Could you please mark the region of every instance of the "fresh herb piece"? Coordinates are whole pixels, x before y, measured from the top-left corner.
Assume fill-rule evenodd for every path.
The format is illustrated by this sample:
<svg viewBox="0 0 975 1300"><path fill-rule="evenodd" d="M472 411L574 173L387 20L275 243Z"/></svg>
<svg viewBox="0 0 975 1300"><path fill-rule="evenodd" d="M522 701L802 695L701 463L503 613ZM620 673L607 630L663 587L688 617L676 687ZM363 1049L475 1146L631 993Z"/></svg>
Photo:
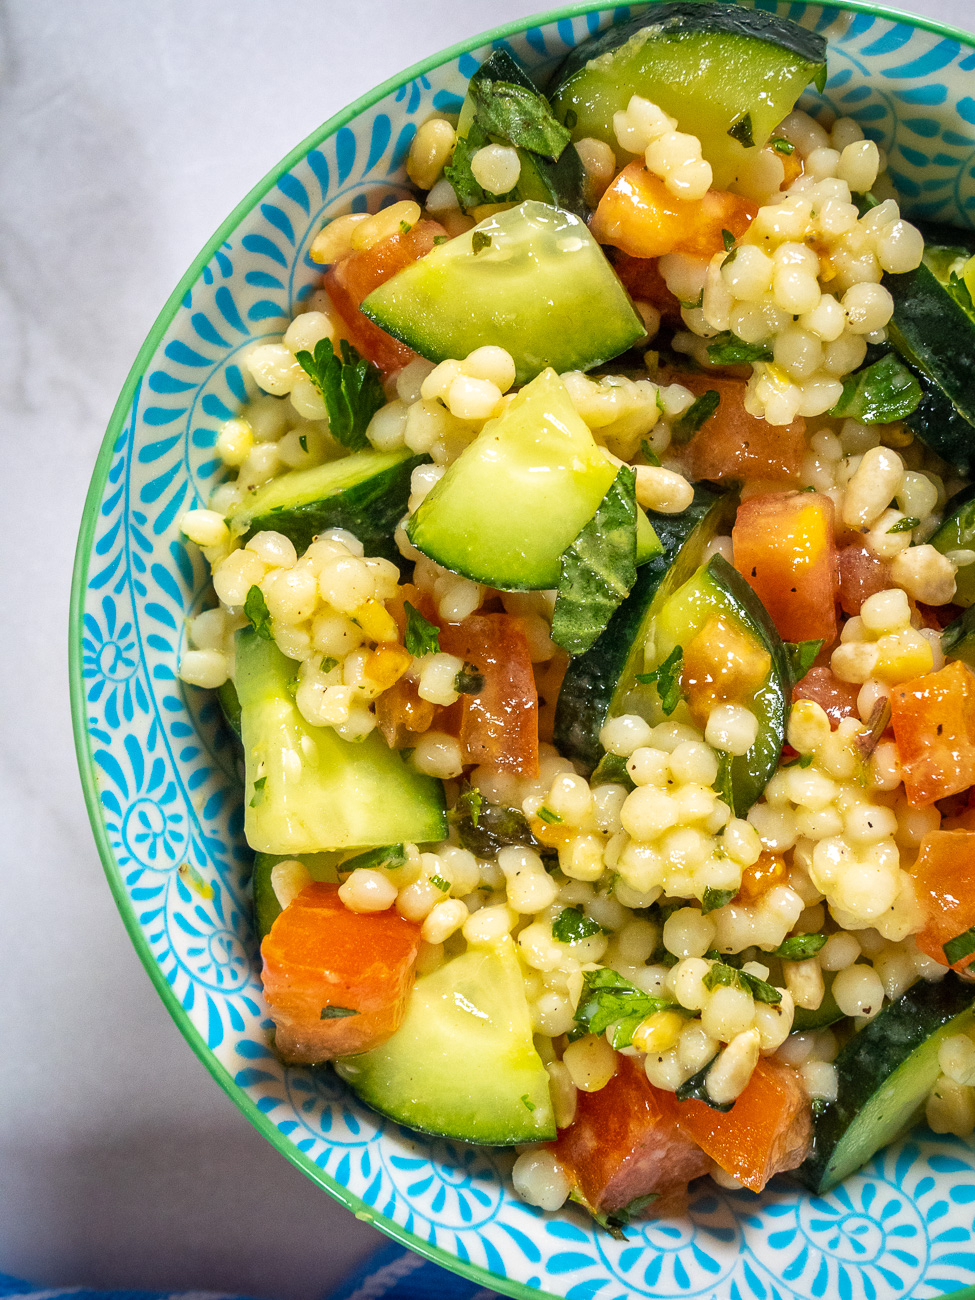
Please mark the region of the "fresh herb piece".
<svg viewBox="0 0 975 1300"><path fill-rule="evenodd" d="M647 440L641 440L641 451L644 458L648 465L659 467L661 464L660 458L654 451Z"/></svg>
<svg viewBox="0 0 975 1300"><path fill-rule="evenodd" d="M701 910L702 914L707 914L728 904L736 896L737 890L733 889L719 889L707 887L703 895Z"/></svg>
<svg viewBox="0 0 975 1300"><path fill-rule="evenodd" d="M600 760L590 778L590 785L594 787L599 785L612 783L626 786L628 790L632 790L635 786L627 770L627 760L625 756L609 753L605 753Z"/></svg>
<svg viewBox="0 0 975 1300"><path fill-rule="evenodd" d="M325 1020L345 1018L361 1014L358 1010L337 1006L326 1006L321 1009L320 1019Z"/></svg>
<svg viewBox="0 0 975 1300"><path fill-rule="evenodd" d="M406 627L404 639L405 648L415 657L421 657L429 653L439 653L439 629L428 621L408 600L404 605L406 620Z"/></svg>
<svg viewBox="0 0 975 1300"><path fill-rule="evenodd" d="M576 111L570 108L565 114L564 121L565 126L570 132L577 125L578 117Z"/></svg>
<svg viewBox="0 0 975 1300"><path fill-rule="evenodd" d="M431 883L439 890L445 893L449 892L451 887L450 882L439 875L434 875L429 878Z"/></svg>
<svg viewBox="0 0 975 1300"><path fill-rule="evenodd" d="M312 380L322 397L328 412L329 430L333 437L352 452L368 447L366 430L373 415L386 401L378 368L364 358L343 338L340 343L340 355L336 354L331 338L323 338L316 343L313 354L303 350L296 353L296 359Z"/></svg>
<svg viewBox="0 0 975 1300"><path fill-rule="evenodd" d="M747 112L729 128L727 134L746 148L754 147L753 125L750 113Z"/></svg>
<svg viewBox="0 0 975 1300"><path fill-rule="evenodd" d="M890 724L892 715L889 699L883 698L876 700L866 721L867 730L858 734L855 738L854 744L857 755L865 769L867 763Z"/></svg>
<svg viewBox="0 0 975 1300"><path fill-rule="evenodd" d="M400 231L404 234L409 233L412 227L410 223L404 219L400 221Z"/></svg>
<svg viewBox="0 0 975 1300"><path fill-rule="evenodd" d="M714 961L704 979L705 987L711 990L722 985L733 985L744 989L750 993L755 1001L773 1005L781 1003L781 992L769 983L729 964L726 958L722 956L721 960Z"/></svg>
<svg viewBox="0 0 975 1300"><path fill-rule="evenodd" d="M722 269L725 267L729 267L734 264L739 252L739 247L734 247L723 260L721 264Z"/></svg>
<svg viewBox="0 0 975 1300"><path fill-rule="evenodd" d="M574 944L593 936L606 932L600 924L585 915L580 907L564 908L552 925L552 935L556 941L566 944Z"/></svg>
<svg viewBox="0 0 975 1300"><path fill-rule="evenodd" d="M535 1104L531 1101L528 1094L524 1094L519 1098L525 1107L531 1114L536 1108Z"/></svg>
<svg viewBox="0 0 975 1300"><path fill-rule="evenodd" d="M433 237L433 244L437 246L441 245L447 242L449 237L445 235L438 235Z"/></svg>
<svg viewBox="0 0 975 1300"><path fill-rule="evenodd" d="M722 229L722 240L725 251L729 251L734 247L736 240L735 235L730 231L726 229Z"/></svg>
<svg viewBox="0 0 975 1300"><path fill-rule="evenodd" d="M795 145L790 141L784 138L778 138L772 141L772 146L775 151L783 154L790 155L795 152Z"/></svg>
<svg viewBox="0 0 975 1300"><path fill-rule="evenodd" d="M536 90L507 81L476 77L469 84L469 96L474 106L477 123L490 135L501 137L511 144L556 161L570 141L570 131L556 120L545 97Z"/></svg>
<svg viewBox="0 0 975 1300"><path fill-rule="evenodd" d="M614 971L606 968L585 972L583 992L575 1016L578 1036L584 1033L601 1034L612 1024L616 1023L612 1045L618 1050L632 1044L632 1036L641 1022L649 1016L663 1010L684 1010L677 1003L646 994Z"/></svg>
<svg viewBox="0 0 975 1300"><path fill-rule="evenodd" d="M393 844L368 850L342 863L340 869L344 873L362 868L377 869L393 869L403 866L406 861L405 845L401 844Z"/></svg>
<svg viewBox="0 0 975 1300"><path fill-rule="evenodd" d="M812 666L824 643L822 639L799 642L784 642L784 646L788 659L793 681L797 683L806 675Z"/></svg>
<svg viewBox="0 0 975 1300"><path fill-rule="evenodd" d="M451 813L451 820L457 831L461 846L483 858L492 858L502 848L508 845L529 847L540 853L551 852L536 840L523 813L519 809L506 807L489 801L476 791L468 790L461 795Z"/></svg>
<svg viewBox="0 0 975 1300"><path fill-rule="evenodd" d="M906 418L916 410L922 399L922 391L917 379L893 352L889 352L877 361L845 378L841 398L828 414L835 417L855 418L866 424L888 423Z"/></svg>
<svg viewBox="0 0 975 1300"><path fill-rule="evenodd" d="M338 659L332 656L324 656L320 665L320 671L324 674L329 673L337 667L339 662Z"/></svg>
<svg viewBox="0 0 975 1300"><path fill-rule="evenodd" d="M471 251L475 255L492 246L492 236L484 231L475 230L472 232L471 247Z"/></svg>
<svg viewBox="0 0 975 1300"><path fill-rule="evenodd" d="M471 695L479 694L484 688L485 680L483 675L474 664L465 662L461 670L456 674L454 682L454 689L458 694Z"/></svg>
<svg viewBox="0 0 975 1300"><path fill-rule="evenodd" d="M683 650L681 646L676 646L658 667L651 672L642 674L636 674L636 680L643 685L656 684L662 708L667 717L673 713L682 697L681 677Z"/></svg>
<svg viewBox="0 0 975 1300"><path fill-rule="evenodd" d="M713 1100L708 1091L706 1085L707 1076L720 1054L716 1053L702 1068L678 1087L675 1094L679 1102L690 1100L700 1101L717 1111L725 1113L732 1109L734 1101L727 1103L719 1103Z"/></svg>
<svg viewBox="0 0 975 1300"><path fill-rule="evenodd" d="M811 753L803 755L797 755L781 765L785 767L797 766L801 769L809 768L814 760L814 755Z"/></svg>
<svg viewBox="0 0 975 1300"><path fill-rule="evenodd" d="M723 752L718 755L718 773L714 787L720 799L734 812L735 808L735 802L733 772L732 768L733 756Z"/></svg>
<svg viewBox="0 0 975 1300"><path fill-rule="evenodd" d="M537 809L536 816L545 823L550 825L561 824L564 820L560 814L542 805Z"/></svg>
<svg viewBox="0 0 975 1300"><path fill-rule="evenodd" d="M692 301L678 300L681 308L685 310L697 310L703 307L704 290L702 289L696 301Z"/></svg>
<svg viewBox="0 0 975 1300"><path fill-rule="evenodd" d="M299 445L302 451L306 453L308 452L307 435L301 434L298 439Z"/></svg>
<svg viewBox="0 0 975 1300"><path fill-rule="evenodd" d="M705 422L715 414L720 403L720 393L716 390L708 390L696 399L689 408L671 424L672 441L679 445L685 444L695 435Z"/></svg>
<svg viewBox="0 0 975 1300"><path fill-rule="evenodd" d="M770 361L774 358L771 349L766 343L747 343L740 339L729 330L718 334L707 347L708 356L712 363L719 365L727 365L751 363L759 361Z"/></svg>
<svg viewBox="0 0 975 1300"><path fill-rule="evenodd" d="M588 651L604 630L613 614L629 593L636 581L636 517L635 472L625 465L620 470L593 516L562 554L560 577L552 624L552 640L573 656Z"/></svg>
<svg viewBox="0 0 975 1300"><path fill-rule="evenodd" d="M489 195L475 179L471 170L471 160L478 151L490 142L488 134L476 120L471 123L466 137L461 136L457 138L451 160L444 166L444 175L451 185L461 208L465 211L489 201Z"/></svg>
<svg viewBox="0 0 975 1300"><path fill-rule="evenodd" d="M253 787L253 793L250 802L250 807L257 807L263 801L264 791L267 781L267 776L262 776L254 780Z"/></svg>
<svg viewBox="0 0 975 1300"><path fill-rule="evenodd" d="M916 517L904 517L898 521L886 530L887 534L895 534L905 532L910 532L920 524L920 519Z"/></svg>
<svg viewBox="0 0 975 1300"><path fill-rule="evenodd" d="M484 798L479 791L472 787L468 787L459 797L453 811L459 816L465 816L469 817L474 827L478 826L480 813L484 802Z"/></svg>
<svg viewBox="0 0 975 1300"><path fill-rule="evenodd" d="M975 927L972 928L950 940L943 945L943 953L949 965L953 965L971 954L975 952Z"/></svg>
<svg viewBox="0 0 975 1300"><path fill-rule="evenodd" d="M806 960L816 955L827 941L827 935L820 933L794 935L785 939L772 954L786 961L801 961Z"/></svg>
<svg viewBox="0 0 975 1300"><path fill-rule="evenodd" d="M630 1225L632 1220L638 1217L655 1201L659 1198L660 1193L650 1193L635 1198L625 1206L603 1216L597 1215L593 1216L599 1224L617 1240L628 1240L623 1230Z"/></svg>
<svg viewBox="0 0 975 1300"><path fill-rule="evenodd" d="M257 634L264 639L271 641L273 637L271 626L271 619L264 595L260 587L255 584L250 587L244 602L243 611Z"/></svg>

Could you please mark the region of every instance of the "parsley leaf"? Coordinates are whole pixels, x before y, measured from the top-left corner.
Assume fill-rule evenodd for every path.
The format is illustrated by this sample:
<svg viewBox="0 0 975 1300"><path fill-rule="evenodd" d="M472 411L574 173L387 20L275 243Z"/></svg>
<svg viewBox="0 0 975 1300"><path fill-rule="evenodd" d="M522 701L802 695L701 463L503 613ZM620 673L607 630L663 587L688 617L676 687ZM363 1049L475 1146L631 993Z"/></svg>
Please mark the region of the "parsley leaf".
<svg viewBox="0 0 975 1300"><path fill-rule="evenodd" d="M267 777L263 776L256 779L253 784L253 793L250 802L250 807L258 807L263 800Z"/></svg>
<svg viewBox="0 0 975 1300"><path fill-rule="evenodd" d="M675 1094L679 1102L690 1100L696 1100L700 1101L717 1111L725 1113L732 1109L734 1102L722 1103L715 1102L710 1095L706 1086L707 1075L717 1060L720 1053L716 1053L703 1067L678 1087Z"/></svg>
<svg viewBox="0 0 975 1300"><path fill-rule="evenodd" d="M755 1001L767 1004L777 1004L781 1002L781 992L769 983L731 965L723 959L714 961L704 979L705 987L710 990L722 985L733 985L744 989L750 993Z"/></svg>
<svg viewBox="0 0 975 1300"><path fill-rule="evenodd" d="M426 654L439 652L439 629L429 622L408 600L404 605L406 620L406 627L404 639L405 648L415 657L420 657Z"/></svg>
<svg viewBox="0 0 975 1300"><path fill-rule="evenodd" d="M726 905L733 899L738 891L734 889L717 889L708 886L705 890L702 902L701 912L705 915L710 912Z"/></svg>
<svg viewBox="0 0 975 1300"><path fill-rule="evenodd" d="M682 666L683 650L681 646L676 646L659 666L650 673L636 674L636 680L643 685L656 684L662 707L665 714L669 716L674 712L683 695L680 682Z"/></svg>
<svg viewBox="0 0 975 1300"><path fill-rule="evenodd" d="M331 338L323 338L317 342L313 353L303 350L296 353L296 359L319 390L327 409L330 433L344 446L353 451L361 450L368 445L366 430L373 415L386 401L378 368L366 360L344 339L340 342L340 355L336 354Z"/></svg>
<svg viewBox="0 0 975 1300"><path fill-rule="evenodd" d="M583 992L576 1013L577 1034L588 1033L601 1034L612 1024L618 1021L613 1038L613 1045L617 1050L632 1044L632 1036L640 1023L650 1015L663 1010L683 1010L677 1003L648 995L608 967L586 972Z"/></svg>
<svg viewBox="0 0 975 1300"><path fill-rule="evenodd" d="M490 142L487 132L475 120L471 124L466 137L458 136L451 160L444 166L444 175L451 185L461 208L466 210L490 201L488 194L476 181L471 170L471 159L479 150Z"/></svg>
<svg viewBox="0 0 975 1300"><path fill-rule="evenodd" d="M720 393L716 390L708 390L696 399L689 408L671 424L672 441L679 445L685 444L697 433L704 423L714 415L720 403Z"/></svg>
<svg viewBox="0 0 975 1300"><path fill-rule="evenodd" d="M339 662L338 659L332 656L324 656L320 664L320 670L323 674L327 674L336 668Z"/></svg>
<svg viewBox="0 0 975 1300"><path fill-rule="evenodd" d="M556 161L571 139L570 132L556 120L545 97L537 91L506 81L475 77L469 83L469 97L474 106L477 123L489 134L502 137L511 144Z"/></svg>
<svg viewBox="0 0 975 1300"><path fill-rule="evenodd" d="M321 1009L320 1018L322 1020L345 1018L361 1014L358 1010L337 1006L326 1006Z"/></svg>
<svg viewBox="0 0 975 1300"><path fill-rule="evenodd" d="M607 933L600 924L585 915L580 907L564 908L552 925L552 935L556 941L566 944L573 944L598 934Z"/></svg>
<svg viewBox="0 0 975 1300"><path fill-rule="evenodd" d="M551 825L561 824L564 819L556 812L543 805L537 809L536 816L545 823Z"/></svg>
<svg viewBox="0 0 975 1300"><path fill-rule="evenodd" d="M828 414L835 417L855 418L866 424L888 423L905 418L916 410L922 399L922 391L917 379L894 353L890 352L876 362L845 378L841 398Z"/></svg>
<svg viewBox="0 0 975 1300"><path fill-rule="evenodd" d="M747 112L742 116L728 130L727 134L746 148L754 147L753 125L750 113Z"/></svg>
<svg viewBox="0 0 975 1300"><path fill-rule="evenodd" d="M636 519L635 472L625 465L620 470L593 516L562 554L560 577L552 624L552 641L574 656L588 651L605 629L612 616L631 590L636 580Z"/></svg>
<svg viewBox="0 0 975 1300"><path fill-rule="evenodd" d="M462 793L451 812L451 820L457 831L461 846L484 858L492 858L502 848L508 845L528 847L542 853L549 851L536 840L521 809L505 807L487 800L477 790L469 789Z"/></svg>
<svg viewBox="0 0 975 1300"><path fill-rule="evenodd" d="M627 760L625 756L612 754L607 752L602 756L590 778L590 785L594 787L599 785L611 783L624 785L631 791L635 786L627 770Z"/></svg>
<svg viewBox="0 0 975 1300"><path fill-rule="evenodd" d="M808 672L812 666L824 643L822 639L799 642L783 642L789 662L794 684L799 682Z"/></svg>
<svg viewBox="0 0 975 1300"><path fill-rule="evenodd" d="M654 451L647 440L641 440L641 452L647 464L653 466L659 467L661 464L660 458Z"/></svg>
<svg viewBox="0 0 975 1300"><path fill-rule="evenodd" d="M944 955L949 965L953 965L971 954L975 951L975 927L972 928L948 941L943 946Z"/></svg>
<svg viewBox="0 0 975 1300"><path fill-rule="evenodd" d="M795 145L790 141L784 138L778 138L772 141L772 146L775 151L783 154L790 155L795 152Z"/></svg>
<svg viewBox="0 0 975 1300"><path fill-rule="evenodd" d="M368 850L342 863L339 869L344 873L361 868L380 869L384 868L393 869L404 865L406 861L405 845L401 844L393 844Z"/></svg>
<svg viewBox="0 0 975 1300"><path fill-rule="evenodd" d="M472 254L476 255L485 249L490 247L492 243L492 235L480 230L476 229L472 232L471 245Z"/></svg>
<svg viewBox="0 0 975 1300"><path fill-rule="evenodd" d="M461 670L456 674L454 682L454 690L459 694L474 695L478 694L484 689L485 679L483 675L473 663L465 662Z"/></svg>
<svg viewBox="0 0 975 1300"><path fill-rule="evenodd" d="M737 337L730 330L718 334L707 347L709 359L715 364L722 365L744 364L759 361L770 361L774 358L771 349L766 343L747 343Z"/></svg>
<svg viewBox="0 0 975 1300"><path fill-rule="evenodd" d="M273 634L271 628L271 619L264 595L260 587L255 584L250 587L244 602L243 611L258 635L267 640L273 640Z"/></svg>
<svg viewBox="0 0 975 1300"><path fill-rule="evenodd" d="M450 882L437 874L430 877L430 883L434 885L438 890L445 893L449 892L451 887Z"/></svg>
<svg viewBox="0 0 975 1300"><path fill-rule="evenodd" d="M734 234L730 231L726 229L722 229L722 240L725 251L729 251L734 247L736 240Z"/></svg>
<svg viewBox="0 0 975 1300"><path fill-rule="evenodd" d="M894 534L911 531L919 525L920 519L916 517L904 517L898 521L886 530L887 534Z"/></svg>
<svg viewBox="0 0 975 1300"><path fill-rule="evenodd" d="M827 935L819 933L792 936L785 939L774 952L775 956L787 961L800 961L808 959L816 955L827 941Z"/></svg>
<svg viewBox="0 0 975 1300"><path fill-rule="evenodd" d="M468 816L475 828L478 826L479 818L484 801L483 797L478 790L469 786L459 797L454 809L460 816Z"/></svg>
<svg viewBox="0 0 975 1300"><path fill-rule="evenodd" d="M529 1112L529 1113L533 1112L536 1108L535 1104L530 1099L529 1094L525 1094L521 1095L520 1099L522 1103Z"/></svg>

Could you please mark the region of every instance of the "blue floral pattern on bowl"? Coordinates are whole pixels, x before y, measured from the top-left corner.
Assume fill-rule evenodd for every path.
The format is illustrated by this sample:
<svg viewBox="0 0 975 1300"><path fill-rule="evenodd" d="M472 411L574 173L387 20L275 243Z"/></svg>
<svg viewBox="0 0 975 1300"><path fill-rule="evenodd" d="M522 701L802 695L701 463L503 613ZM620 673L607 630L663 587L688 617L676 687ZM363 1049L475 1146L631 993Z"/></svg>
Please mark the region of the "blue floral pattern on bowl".
<svg viewBox="0 0 975 1300"><path fill-rule="evenodd" d="M575 1300L694 1297L710 1300L777 1300L860 1297L876 1300L940 1295L975 1279L975 1153L953 1139L917 1132L824 1198L779 1185L762 1195L699 1190L685 1219L636 1225L625 1242L615 1242L571 1211L551 1217L517 1201L511 1190L509 1154L420 1137L367 1110L328 1072L281 1066L270 1050L248 891L250 859L244 840L236 758L210 696L181 684L175 675L187 618L208 599L205 567L177 532L180 512L207 497L220 472L213 448L218 428L253 392L239 356L254 341L279 334L320 273L307 250L324 221L347 210L372 210L407 192L403 164L417 126L431 110L457 110L470 75L493 46L473 43L370 97L306 143L233 215L151 334L117 409L95 474L79 550L74 598L73 693L81 766L95 832L113 890L137 948L189 1042L250 1119L299 1167L366 1218L418 1249L498 1290L521 1295L541 1291ZM910 212L975 225L975 48L946 32L840 6L764 1L760 4L825 33L830 41L829 81L808 106L854 116L889 154L891 172ZM543 74L581 40L629 10L578 7L569 14L495 39Z"/></svg>

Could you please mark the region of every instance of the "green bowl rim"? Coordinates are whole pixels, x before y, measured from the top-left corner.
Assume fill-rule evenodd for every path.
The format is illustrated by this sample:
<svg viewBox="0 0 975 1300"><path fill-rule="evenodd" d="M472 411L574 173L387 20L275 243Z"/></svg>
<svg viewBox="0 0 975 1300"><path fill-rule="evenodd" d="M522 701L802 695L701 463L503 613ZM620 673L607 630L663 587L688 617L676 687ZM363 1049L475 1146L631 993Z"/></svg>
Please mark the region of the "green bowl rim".
<svg viewBox="0 0 975 1300"><path fill-rule="evenodd" d="M370 90L315 129L245 195L201 250L166 301L138 353L114 407L95 464L83 511L73 570L69 617L69 681L74 741L88 817L112 894L134 947L170 1015L200 1061L255 1128L282 1154L359 1218L430 1261L462 1275L491 1291L500 1291L518 1300L559 1299L535 1288L462 1261L377 1213L302 1154L236 1085L230 1073L205 1044L154 959L124 888L102 817L89 733L81 656L81 630L92 541L114 449L147 364L173 320L187 291L193 286L218 249L246 215L306 154L390 93L448 61L524 30L612 7L607 0L577 0L558 9L517 19L458 43L428 57ZM917 27L975 48L975 35L924 17L861 0L807 0L840 11L861 12ZM975 1285L942 1296L940 1300L975 1300Z"/></svg>

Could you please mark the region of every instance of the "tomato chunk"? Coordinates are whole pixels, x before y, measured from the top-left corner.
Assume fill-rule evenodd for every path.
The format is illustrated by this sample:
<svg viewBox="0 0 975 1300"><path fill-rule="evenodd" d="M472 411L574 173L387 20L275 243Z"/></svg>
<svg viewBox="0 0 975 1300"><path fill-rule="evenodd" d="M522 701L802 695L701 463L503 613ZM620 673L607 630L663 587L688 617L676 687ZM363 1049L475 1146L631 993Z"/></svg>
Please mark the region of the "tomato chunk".
<svg viewBox="0 0 975 1300"><path fill-rule="evenodd" d="M462 695L459 737L465 764L487 764L528 776L538 775L538 698L527 639L520 620L508 613L474 614L459 624L445 624L440 633L440 648L472 664L484 678L484 686L477 694Z"/></svg>
<svg viewBox="0 0 975 1300"><path fill-rule="evenodd" d="M704 727L711 712L718 704L751 702L771 672L771 656L755 639L747 634L738 622L720 614L712 616L684 648L681 676L681 687L696 720Z"/></svg>
<svg viewBox="0 0 975 1300"><path fill-rule="evenodd" d="M358 308L368 294L395 274L432 250L435 238L447 235L438 222L420 219L408 232L391 236L367 250L354 252L333 265L325 277L325 287L342 321L349 339L363 357L371 361L387 374L400 369L416 357L416 353L364 316Z"/></svg>
<svg viewBox="0 0 975 1300"><path fill-rule="evenodd" d="M715 412L684 447L672 447L689 478L693 480L757 479L787 483L797 480L805 450L805 421L801 416L786 426L771 426L763 419L750 415L744 408L746 381L737 377L685 371L665 371L659 376L662 383L679 383L699 397L709 390L718 392L720 400Z"/></svg>
<svg viewBox="0 0 975 1300"><path fill-rule="evenodd" d="M677 1104L677 1124L724 1170L753 1191L760 1192L774 1174L798 1167L806 1156L811 1138L811 1111L809 1101L795 1070L770 1058L760 1058L748 1084L730 1111L722 1113L695 1099Z"/></svg>
<svg viewBox="0 0 975 1300"><path fill-rule="evenodd" d="M954 660L943 668L896 687L890 697L893 731L903 772L904 785L909 802L916 807L926 806L938 799L960 792L975 784L975 674L963 663Z"/></svg>
<svg viewBox="0 0 975 1300"><path fill-rule="evenodd" d="M722 230L728 230L737 238L745 232L756 214L758 206L740 195L711 190L699 200L682 200L671 194L663 181L649 172L641 161L635 160L623 169L602 196L591 222L592 235L601 243L613 245L637 258L654 258L674 251L707 258L724 248Z"/></svg>
<svg viewBox="0 0 975 1300"><path fill-rule="evenodd" d="M603 1089L593 1093L579 1092L575 1120L561 1132L552 1150L591 1211L604 1214L623 1209L638 1197L655 1196L661 1198L646 1207L650 1214L679 1209L689 1182L707 1172L709 1162L694 1140L679 1127L676 1118L680 1104L674 1095L654 1087L631 1058L619 1056L617 1073Z"/></svg>
<svg viewBox="0 0 975 1300"><path fill-rule="evenodd" d="M285 1062L311 1064L371 1049L386 1040L400 1025L412 985L421 927L393 910L359 914L345 907L338 895L338 885L316 882L307 886L279 915L262 944L264 994L276 1027L275 1044Z"/></svg>
<svg viewBox="0 0 975 1300"><path fill-rule="evenodd" d="M975 926L975 875L972 868L975 861L975 831L967 829L933 831L922 839L918 858L911 869L919 900L925 908L926 918L924 927L916 936L916 947L943 965L950 964L943 946ZM951 964L956 971L964 970L975 958L975 953L967 953Z"/></svg>
<svg viewBox="0 0 975 1300"><path fill-rule="evenodd" d="M620 250L614 250L611 259L615 270L631 297L638 301L650 303L659 311L662 319L673 327L679 329L684 328L679 300L668 288L660 271L657 259L636 258Z"/></svg>
<svg viewBox="0 0 975 1300"><path fill-rule="evenodd" d="M793 702L803 699L813 700L824 710L834 728L846 717L859 717L857 706L859 688L837 678L828 666L812 667L793 689Z"/></svg>
<svg viewBox="0 0 975 1300"><path fill-rule="evenodd" d="M740 505L732 534L735 566L758 594L783 639L791 641L821 640L831 644L837 633L836 603L837 563L833 529L834 506L831 498L817 493L795 492L762 495L748 498Z"/></svg>
<svg viewBox="0 0 975 1300"><path fill-rule="evenodd" d="M889 563L875 556L862 544L853 543L842 547L838 553L839 599L842 610L849 615L858 615L863 604L869 597L893 586Z"/></svg>

